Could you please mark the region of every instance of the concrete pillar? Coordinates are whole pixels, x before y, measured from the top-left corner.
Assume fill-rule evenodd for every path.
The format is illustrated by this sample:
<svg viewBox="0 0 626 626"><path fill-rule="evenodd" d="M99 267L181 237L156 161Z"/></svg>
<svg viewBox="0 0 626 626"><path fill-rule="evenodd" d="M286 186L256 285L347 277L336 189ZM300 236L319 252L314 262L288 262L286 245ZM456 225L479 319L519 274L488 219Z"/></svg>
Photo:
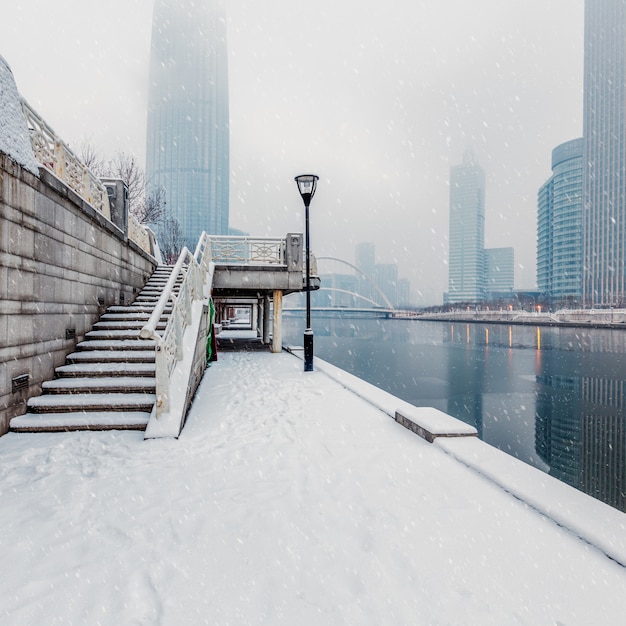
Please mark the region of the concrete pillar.
<svg viewBox="0 0 626 626"><path fill-rule="evenodd" d="M256 331L256 335L259 336L258 329L258 304L254 304L250 306L250 314L251 330Z"/></svg>
<svg viewBox="0 0 626 626"><path fill-rule="evenodd" d="M262 344L270 344L270 300L267 292L263 297L263 316L262 339Z"/></svg>
<svg viewBox="0 0 626 626"><path fill-rule="evenodd" d="M280 290L275 290L273 300L274 305L273 330L272 353L280 353L282 350L282 310L283 292Z"/></svg>

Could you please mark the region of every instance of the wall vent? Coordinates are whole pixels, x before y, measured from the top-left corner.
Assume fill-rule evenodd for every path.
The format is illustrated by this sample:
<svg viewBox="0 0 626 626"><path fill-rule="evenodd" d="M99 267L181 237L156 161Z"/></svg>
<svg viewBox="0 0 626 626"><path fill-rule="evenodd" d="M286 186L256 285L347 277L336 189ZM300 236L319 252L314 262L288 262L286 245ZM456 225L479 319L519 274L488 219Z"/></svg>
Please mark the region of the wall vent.
<svg viewBox="0 0 626 626"><path fill-rule="evenodd" d="M65 332L65 338L68 339L75 339L76 337L76 329L74 328L67 328Z"/></svg>
<svg viewBox="0 0 626 626"><path fill-rule="evenodd" d="M21 390L28 388L29 384L29 374L23 374L12 379L12 392L14 393Z"/></svg>

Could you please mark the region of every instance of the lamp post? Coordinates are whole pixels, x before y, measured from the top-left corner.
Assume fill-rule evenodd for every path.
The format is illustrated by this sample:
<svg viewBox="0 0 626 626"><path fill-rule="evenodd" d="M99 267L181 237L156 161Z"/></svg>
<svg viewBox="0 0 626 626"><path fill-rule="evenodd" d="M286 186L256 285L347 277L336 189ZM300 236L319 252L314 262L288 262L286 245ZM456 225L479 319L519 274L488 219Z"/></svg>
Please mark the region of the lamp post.
<svg viewBox="0 0 626 626"><path fill-rule="evenodd" d="M310 278L310 247L309 224L309 205L315 193L319 176L311 174L303 174L295 177L299 192L303 200L305 207L305 267L306 277L305 281L306 297L306 328L304 332L304 371L313 371L313 342L314 336L311 324Z"/></svg>

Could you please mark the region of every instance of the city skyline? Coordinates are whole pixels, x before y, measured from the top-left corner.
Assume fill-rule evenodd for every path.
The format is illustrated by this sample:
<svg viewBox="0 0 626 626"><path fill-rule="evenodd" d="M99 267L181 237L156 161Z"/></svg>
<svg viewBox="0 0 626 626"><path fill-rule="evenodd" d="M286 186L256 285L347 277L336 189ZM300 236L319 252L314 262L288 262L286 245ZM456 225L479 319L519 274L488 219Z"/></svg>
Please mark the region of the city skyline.
<svg viewBox="0 0 626 626"><path fill-rule="evenodd" d="M316 255L343 256L360 241L375 240L381 260L395 262L410 279L420 304L440 304L447 280L449 169L471 145L486 172L487 182L485 245L516 248L516 287L531 288L535 285L536 193L549 172L551 148L582 133L583 0L531 0L521 3L480 0L474 3L452 0L444 5L405 2L397 11L377 3L319 1L314 9L300 0L274 0L270 5L242 0L229 0L227 17L230 103L230 225L255 235L277 237L303 230L303 207L292 177L310 170L321 176L311 213L311 243ZM152 0L110 0L106 5L67 0L25 0L5 6L0 30L1 52L14 72L20 92L70 146L78 148L86 138L109 158L119 151L134 154L145 164L148 71ZM53 58L64 82L45 60ZM112 26L111 16L124 16Z"/></svg>
<svg viewBox="0 0 626 626"><path fill-rule="evenodd" d="M146 176L148 189L162 190L168 214L179 223L185 245L193 251L202 232L219 235L229 234L229 149L228 76L226 20L220 0L202 3L186 0L174 4L166 0L155 0L152 30L147 119Z"/></svg>

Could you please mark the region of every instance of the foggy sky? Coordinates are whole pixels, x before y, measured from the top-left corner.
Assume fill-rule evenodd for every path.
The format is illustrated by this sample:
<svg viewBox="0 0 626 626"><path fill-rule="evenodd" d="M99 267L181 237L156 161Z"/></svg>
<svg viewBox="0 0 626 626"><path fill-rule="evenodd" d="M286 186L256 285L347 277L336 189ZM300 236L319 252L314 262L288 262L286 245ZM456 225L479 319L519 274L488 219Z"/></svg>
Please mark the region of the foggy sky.
<svg viewBox="0 0 626 626"><path fill-rule="evenodd" d="M347 0L228 0L231 150L230 225L260 236L279 236L303 230L303 206L292 177L300 173L317 173L321 180L311 206L311 245L317 256L339 256L353 263L355 245L363 240L375 242L378 262L398 262L401 276L410 279L414 298L421 304L439 303L447 287L449 167L461 162L464 149L472 147L486 174L486 247L515 246L517 288L535 286L536 224L536 194L550 174L551 151L557 144L582 135L583 0L387 0L383 2ZM152 0L19 0L0 0L0 53L12 68L20 92L65 141L77 150L86 139L109 158L119 151L135 154L144 164L147 92Z"/></svg>

